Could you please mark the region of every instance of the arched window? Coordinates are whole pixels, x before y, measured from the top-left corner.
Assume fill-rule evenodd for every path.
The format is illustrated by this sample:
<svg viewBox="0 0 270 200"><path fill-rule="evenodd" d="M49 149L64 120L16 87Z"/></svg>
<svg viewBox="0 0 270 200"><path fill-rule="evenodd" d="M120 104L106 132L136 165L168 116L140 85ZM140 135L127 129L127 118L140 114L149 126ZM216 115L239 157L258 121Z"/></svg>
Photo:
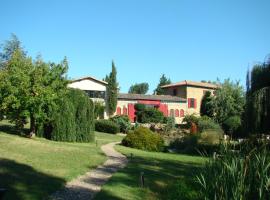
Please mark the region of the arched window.
<svg viewBox="0 0 270 200"><path fill-rule="evenodd" d="M119 107L117 107L116 113L117 115L121 115L121 108Z"/></svg>
<svg viewBox="0 0 270 200"><path fill-rule="evenodd" d="M170 117L174 117L174 109L170 109Z"/></svg>
<svg viewBox="0 0 270 200"><path fill-rule="evenodd" d="M182 108L180 111L180 117L184 117L184 110Z"/></svg>
<svg viewBox="0 0 270 200"><path fill-rule="evenodd" d="M175 117L179 117L179 110L177 108L175 111Z"/></svg>
<svg viewBox="0 0 270 200"><path fill-rule="evenodd" d="M123 110L123 115L127 115L127 109L124 105Z"/></svg>

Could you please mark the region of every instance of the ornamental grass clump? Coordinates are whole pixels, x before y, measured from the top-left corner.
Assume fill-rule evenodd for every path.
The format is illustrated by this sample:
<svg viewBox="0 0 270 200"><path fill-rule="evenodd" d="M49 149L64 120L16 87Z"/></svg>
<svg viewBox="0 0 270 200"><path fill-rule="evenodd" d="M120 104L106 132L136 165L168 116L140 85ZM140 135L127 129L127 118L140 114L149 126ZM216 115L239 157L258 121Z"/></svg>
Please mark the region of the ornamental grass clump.
<svg viewBox="0 0 270 200"><path fill-rule="evenodd" d="M270 199L270 159L266 144L263 144L258 147L248 143L246 144L240 145L240 150L236 150L230 145L223 145L222 147L220 156L210 159L205 165L202 171L197 177L197 181L201 187L200 192L203 199L208 200L263 200Z"/></svg>

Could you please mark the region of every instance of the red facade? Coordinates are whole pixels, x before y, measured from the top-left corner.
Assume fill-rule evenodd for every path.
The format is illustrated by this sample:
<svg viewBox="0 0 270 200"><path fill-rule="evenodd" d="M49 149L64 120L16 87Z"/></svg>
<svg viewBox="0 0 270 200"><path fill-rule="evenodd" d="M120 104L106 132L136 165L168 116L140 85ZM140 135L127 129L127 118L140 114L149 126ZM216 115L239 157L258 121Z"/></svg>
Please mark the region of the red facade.
<svg viewBox="0 0 270 200"><path fill-rule="evenodd" d="M128 106L128 116L131 122L134 122L135 120L135 111L134 104L129 103Z"/></svg>

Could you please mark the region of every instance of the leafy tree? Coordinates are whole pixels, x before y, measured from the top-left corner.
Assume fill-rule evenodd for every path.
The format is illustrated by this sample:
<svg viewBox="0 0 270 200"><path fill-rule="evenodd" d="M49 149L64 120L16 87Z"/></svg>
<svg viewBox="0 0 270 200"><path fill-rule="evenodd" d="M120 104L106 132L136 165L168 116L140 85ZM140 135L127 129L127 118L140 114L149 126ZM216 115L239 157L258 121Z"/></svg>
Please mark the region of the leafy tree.
<svg viewBox="0 0 270 200"><path fill-rule="evenodd" d="M4 45L0 45L3 46L2 49L2 51L0 53L0 69L4 67L5 64L7 64L7 61L10 60L13 54L16 50L19 50L24 57L26 56L26 52L21 45L21 43L15 34L12 34L11 37L11 39L7 41L6 42Z"/></svg>
<svg viewBox="0 0 270 200"><path fill-rule="evenodd" d="M214 113L213 98L210 91L206 91L206 92L203 97L202 100L200 110L200 115L203 116L205 115L212 118L214 115Z"/></svg>
<svg viewBox="0 0 270 200"><path fill-rule="evenodd" d="M117 103L118 84L117 81L117 73L115 65L113 61L112 62L112 70L110 74L109 75L107 82L108 82L107 91L107 98L108 112L110 116L113 115L116 109Z"/></svg>
<svg viewBox="0 0 270 200"><path fill-rule="evenodd" d="M129 88L129 92L127 93L138 94L146 94L149 88L149 84L147 83L141 83L137 84L137 83L133 85Z"/></svg>
<svg viewBox="0 0 270 200"><path fill-rule="evenodd" d="M24 125L27 121L27 117L29 116L29 104L30 90L29 92L30 84L30 74L33 70L32 59L24 56L22 52L18 49L12 54L11 58L5 66L0 72L0 108L2 115L6 115L10 120L16 124L17 128L22 129Z"/></svg>
<svg viewBox="0 0 270 200"><path fill-rule="evenodd" d="M155 89L154 93L158 95L162 95L165 94L164 91L165 90L160 87L168 84L171 84L171 81L168 77L167 79L166 77L163 73L160 79L159 84L158 84L156 89Z"/></svg>
<svg viewBox="0 0 270 200"><path fill-rule="evenodd" d="M30 118L30 127L31 133L35 133L37 126L49 120L49 111L53 109L55 105L55 100L61 96L62 92L66 90L67 81L65 75L68 69L66 58L61 64L47 63L43 62L39 57L36 62L33 62L31 58L26 57L20 49L17 49L12 55L10 59L5 66L0 72L0 108L2 115L6 115L9 119L15 123L19 129L22 129L28 118Z"/></svg>
<svg viewBox="0 0 270 200"><path fill-rule="evenodd" d="M233 82L228 79L226 79L216 91L216 94L214 100L213 98L214 113L215 113L214 117L217 122L221 124L227 119L232 116L242 116L244 110L245 100L244 92L242 86L240 86L239 82Z"/></svg>
<svg viewBox="0 0 270 200"><path fill-rule="evenodd" d="M270 122L269 124L270 118L270 59L262 64L258 64L254 66L251 72L247 71L247 86L246 101L247 103L245 109L245 126L247 131L251 133L266 133L270 131Z"/></svg>

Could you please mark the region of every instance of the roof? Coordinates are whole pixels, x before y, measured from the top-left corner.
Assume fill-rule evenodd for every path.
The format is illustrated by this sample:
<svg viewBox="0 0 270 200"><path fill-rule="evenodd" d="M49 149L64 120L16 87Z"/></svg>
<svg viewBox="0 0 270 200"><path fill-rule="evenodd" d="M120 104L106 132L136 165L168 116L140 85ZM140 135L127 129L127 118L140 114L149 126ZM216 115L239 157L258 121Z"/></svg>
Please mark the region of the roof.
<svg viewBox="0 0 270 200"><path fill-rule="evenodd" d="M151 95L135 94L119 93L118 95L118 99L122 99L137 100L158 100L163 101L180 102L186 102L186 99L180 97L168 95Z"/></svg>
<svg viewBox="0 0 270 200"><path fill-rule="evenodd" d="M162 86L162 88L166 88L178 86L190 86L201 87L206 88L217 89L218 87L218 85L210 83L199 82L191 81L183 80L185 81L182 81L175 83Z"/></svg>
<svg viewBox="0 0 270 200"><path fill-rule="evenodd" d="M85 80L90 80L100 83L104 85L108 85L108 83L104 81L96 79L96 78L89 76L85 76L87 77L82 77L77 79L71 80L71 83L80 81Z"/></svg>

